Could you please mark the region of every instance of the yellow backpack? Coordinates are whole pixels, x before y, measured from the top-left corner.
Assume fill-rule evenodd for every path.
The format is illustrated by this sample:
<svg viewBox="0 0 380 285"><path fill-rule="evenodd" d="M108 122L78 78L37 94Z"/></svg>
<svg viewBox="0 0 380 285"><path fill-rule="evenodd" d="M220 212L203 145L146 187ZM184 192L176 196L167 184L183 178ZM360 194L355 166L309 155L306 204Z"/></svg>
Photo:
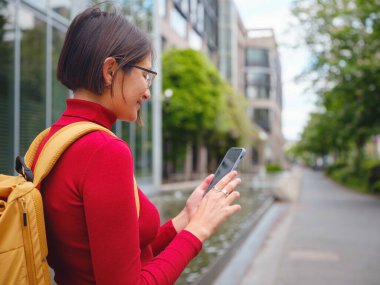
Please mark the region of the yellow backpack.
<svg viewBox="0 0 380 285"><path fill-rule="evenodd" d="M42 150L35 166L34 176L30 170L36 153L41 142L48 133L49 129L42 132L34 139L25 156L25 160L21 157L16 158L16 170L21 174L17 176L11 176L0 174L0 285L34 285L51 284L48 265L46 259L48 253L43 210L42 198L37 186L48 174L61 155L71 144L84 135L92 131L101 130L114 135L111 131L94 123L84 122L78 122L62 128L49 139ZM134 188L138 217L140 208L136 181L134 181Z"/></svg>

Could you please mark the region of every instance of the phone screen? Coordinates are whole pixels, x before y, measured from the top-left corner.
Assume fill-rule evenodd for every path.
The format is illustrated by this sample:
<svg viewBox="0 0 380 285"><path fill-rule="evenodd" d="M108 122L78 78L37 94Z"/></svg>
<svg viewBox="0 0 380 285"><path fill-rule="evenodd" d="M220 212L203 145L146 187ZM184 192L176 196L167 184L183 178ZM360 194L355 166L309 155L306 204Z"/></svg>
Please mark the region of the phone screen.
<svg viewBox="0 0 380 285"><path fill-rule="evenodd" d="M207 190L208 191L214 186L228 173L236 169L239 163L243 157L245 153L246 152L244 148L233 147L228 150L222 161L216 170L214 178L210 184Z"/></svg>

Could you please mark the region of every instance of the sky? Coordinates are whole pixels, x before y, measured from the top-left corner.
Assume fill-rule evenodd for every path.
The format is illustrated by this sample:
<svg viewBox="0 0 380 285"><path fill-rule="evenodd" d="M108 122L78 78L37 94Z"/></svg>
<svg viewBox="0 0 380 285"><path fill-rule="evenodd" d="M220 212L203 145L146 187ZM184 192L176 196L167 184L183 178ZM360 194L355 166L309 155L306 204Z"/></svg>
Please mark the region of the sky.
<svg viewBox="0 0 380 285"><path fill-rule="evenodd" d="M314 110L315 95L305 90L308 86L307 82L296 83L294 79L298 75L305 69L309 61L309 55L305 47L292 48L288 46L297 44L297 33L294 29L290 29L290 25L292 18L290 11L290 7L293 0L234 0L244 24L247 29L254 28L274 28L276 39L279 46L279 50L281 59L283 87L283 99L282 122L283 132L285 139L293 141L299 139L301 133L308 119L310 112Z"/></svg>

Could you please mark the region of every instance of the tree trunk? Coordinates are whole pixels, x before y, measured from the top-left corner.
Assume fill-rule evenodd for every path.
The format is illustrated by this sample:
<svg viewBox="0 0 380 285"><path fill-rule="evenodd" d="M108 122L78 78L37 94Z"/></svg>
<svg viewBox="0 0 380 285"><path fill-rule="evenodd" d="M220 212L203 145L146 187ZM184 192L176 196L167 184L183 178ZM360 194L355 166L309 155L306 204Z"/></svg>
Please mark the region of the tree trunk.
<svg viewBox="0 0 380 285"><path fill-rule="evenodd" d="M191 179L191 177L193 166L193 151L191 143L187 143L186 150L186 155L184 169L184 180L186 181Z"/></svg>
<svg viewBox="0 0 380 285"><path fill-rule="evenodd" d="M168 159L164 159L163 164L163 178L166 179L170 179L170 178L173 173L173 161ZM172 144L171 141L170 141L166 139L165 138L163 146L164 152L163 150L164 157L168 157L168 155L172 150L173 152L172 146L171 148Z"/></svg>
<svg viewBox="0 0 380 285"><path fill-rule="evenodd" d="M203 177L206 176L207 172L207 148L203 145L198 148L197 171L196 171L199 177Z"/></svg>
<svg viewBox="0 0 380 285"><path fill-rule="evenodd" d="M364 143L362 140L358 140L357 142L356 140L356 152L354 162L354 169L355 173L360 173L362 169L362 163L364 156Z"/></svg>

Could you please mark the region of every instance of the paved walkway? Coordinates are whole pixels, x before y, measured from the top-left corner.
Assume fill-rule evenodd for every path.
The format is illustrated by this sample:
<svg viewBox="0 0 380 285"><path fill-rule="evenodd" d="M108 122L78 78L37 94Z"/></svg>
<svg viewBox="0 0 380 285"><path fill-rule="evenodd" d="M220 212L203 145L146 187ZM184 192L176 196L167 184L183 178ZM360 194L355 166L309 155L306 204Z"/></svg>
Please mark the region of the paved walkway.
<svg viewBox="0 0 380 285"><path fill-rule="evenodd" d="M323 173L304 170L303 176L301 197L299 202L291 204L285 204L277 203L274 207L281 209L281 215L272 226L245 275L241 285L380 285L380 199L367 195L352 192L336 184L325 177Z"/></svg>

